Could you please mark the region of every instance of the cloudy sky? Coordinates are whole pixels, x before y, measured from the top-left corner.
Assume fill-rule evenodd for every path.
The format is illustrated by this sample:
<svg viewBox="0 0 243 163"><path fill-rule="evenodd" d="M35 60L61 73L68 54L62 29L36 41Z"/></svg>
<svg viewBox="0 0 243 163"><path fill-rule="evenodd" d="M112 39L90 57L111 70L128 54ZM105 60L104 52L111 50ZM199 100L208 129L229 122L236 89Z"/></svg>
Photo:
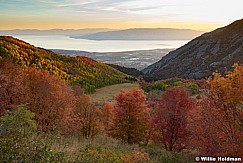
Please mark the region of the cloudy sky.
<svg viewBox="0 0 243 163"><path fill-rule="evenodd" d="M218 27L227 25L235 20L243 18L242 0L0 0L0 29L50 29L57 28L62 29L99 28L112 28L117 29L145 27L153 28L162 27L194 29L208 31L212 30Z"/></svg>

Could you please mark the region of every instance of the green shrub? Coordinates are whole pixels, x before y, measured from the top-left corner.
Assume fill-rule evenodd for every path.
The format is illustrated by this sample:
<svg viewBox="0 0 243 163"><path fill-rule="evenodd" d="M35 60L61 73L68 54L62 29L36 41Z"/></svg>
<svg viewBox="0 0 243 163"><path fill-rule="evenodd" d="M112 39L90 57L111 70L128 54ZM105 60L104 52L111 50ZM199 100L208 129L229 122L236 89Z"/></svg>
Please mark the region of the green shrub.
<svg viewBox="0 0 243 163"><path fill-rule="evenodd" d="M58 162L63 162L63 153L58 153L52 152L50 146L51 139L45 135L41 134L37 134L36 129L36 123L33 119L35 114L25 109L25 106L21 106L13 113L8 113L1 117L0 118L0 162Z"/></svg>
<svg viewBox="0 0 243 163"><path fill-rule="evenodd" d="M146 97L147 95L147 99L153 99L160 98L163 93L163 91L159 90L152 90L148 93L147 93Z"/></svg>
<svg viewBox="0 0 243 163"><path fill-rule="evenodd" d="M21 105L23 106L19 106L19 107L11 116L11 113L9 112L0 118L0 124L1 129L0 132L1 137L5 137L14 136L21 138L26 136L31 135L36 131L36 123L34 119L33 121L35 114L25 109L25 105Z"/></svg>

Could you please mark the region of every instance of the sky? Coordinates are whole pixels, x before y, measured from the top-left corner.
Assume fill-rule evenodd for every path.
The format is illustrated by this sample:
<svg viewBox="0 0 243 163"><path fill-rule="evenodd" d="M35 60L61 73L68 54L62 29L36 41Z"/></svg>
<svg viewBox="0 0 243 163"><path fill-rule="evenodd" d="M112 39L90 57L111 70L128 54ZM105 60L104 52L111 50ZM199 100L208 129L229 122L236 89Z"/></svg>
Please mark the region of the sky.
<svg viewBox="0 0 243 163"><path fill-rule="evenodd" d="M204 31L208 31L227 25L236 20L243 18L242 0L0 0L0 29L4 30L15 29L71 29L94 28L108 28L115 29L138 28L179 28L200 30Z"/></svg>

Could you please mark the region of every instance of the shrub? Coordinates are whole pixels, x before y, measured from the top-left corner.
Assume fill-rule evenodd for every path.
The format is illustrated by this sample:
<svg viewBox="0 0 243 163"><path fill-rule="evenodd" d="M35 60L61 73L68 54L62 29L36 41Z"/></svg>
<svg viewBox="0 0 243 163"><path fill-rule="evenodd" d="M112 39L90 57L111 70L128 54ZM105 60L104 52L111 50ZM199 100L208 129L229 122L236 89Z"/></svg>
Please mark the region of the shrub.
<svg viewBox="0 0 243 163"><path fill-rule="evenodd" d="M51 147L50 140L48 137L36 133L36 123L33 119L35 114L25 109L24 106L20 106L14 113L8 113L1 117L0 118L0 162L62 162L63 158L62 153L56 153L51 151Z"/></svg>

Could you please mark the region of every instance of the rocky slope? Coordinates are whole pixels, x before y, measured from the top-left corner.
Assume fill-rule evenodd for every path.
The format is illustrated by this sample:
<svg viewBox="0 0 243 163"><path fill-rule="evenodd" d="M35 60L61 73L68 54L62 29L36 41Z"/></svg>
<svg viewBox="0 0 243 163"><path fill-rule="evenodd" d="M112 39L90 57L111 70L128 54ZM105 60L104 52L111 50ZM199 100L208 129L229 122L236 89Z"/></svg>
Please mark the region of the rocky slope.
<svg viewBox="0 0 243 163"><path fill-rule="evenodd" d="M234 63L243 63L243 19L236 21L229 25L204 34L194 39L182 47L170 52L159 61L142 70L146 75L148 80L153 80L164 79L174 77L199 79L207 77L213 73L216 69L222 73L231 68Z"/></svg>

